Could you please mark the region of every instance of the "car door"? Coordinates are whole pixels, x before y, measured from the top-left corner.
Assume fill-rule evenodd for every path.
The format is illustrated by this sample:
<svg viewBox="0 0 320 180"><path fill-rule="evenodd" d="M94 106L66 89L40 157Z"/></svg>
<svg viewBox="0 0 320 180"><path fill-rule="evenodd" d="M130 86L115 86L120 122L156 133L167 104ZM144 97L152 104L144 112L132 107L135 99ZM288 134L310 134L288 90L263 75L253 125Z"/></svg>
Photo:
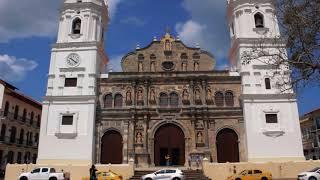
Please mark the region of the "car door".
<svg viewBox="0 0 320 180"><path fill-rule="evenodd" d="M48 180L49 178L49 168L43 168L42 167L41 172L39 175L39 180Z"/></svg>
<svg viewBox="0 0 320 180"><path fill-rule="evenodd" d="M253 170L253 178L256 179L261 179L262 175L262 171L258 170Z"/></svg>
<svg viewBox="0 0 320 180"><path fill-rule="evenodd" d="M320 179L320 169L316 171L316 172L317 177L316 175L317 179Z"/></svg>
<svg viewBox="0 0 320 180"><path fill-rule="evenodd" d="M33 170L30 172L30 180L40 180L40 176L41 168L37 168Z"/></svg>
<svg viewBox="0 0 320 180"><path fill-rule="evenodd" d="M257 179L255 178L252 170L248 170L247 172L247 176L246 176L245 180L253 180Z"/></svg>
<svg viewBox="0 0 320 180"><path fill-rule="evenodd" d="M165 170L161 170L159 171L158 171L155 173L154 180L163 180L165 176L165 172L166 174Z"/></svg>
<svg viewBox="0 0 320 180"><path fill-rule="evenodd" d="M164 177L165 180L171 180L171 178L175 175L176 171L177 170L166 170L166 173Z"/></svg>

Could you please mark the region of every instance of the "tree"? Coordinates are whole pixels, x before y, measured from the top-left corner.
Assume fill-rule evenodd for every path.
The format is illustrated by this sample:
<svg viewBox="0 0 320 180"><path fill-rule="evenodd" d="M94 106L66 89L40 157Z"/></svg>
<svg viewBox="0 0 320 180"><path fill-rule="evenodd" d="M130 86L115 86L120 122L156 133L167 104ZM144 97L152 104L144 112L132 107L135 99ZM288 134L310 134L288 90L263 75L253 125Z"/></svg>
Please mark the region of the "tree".
<svg viewBox="0 0 320 180"><path fill-rule="evenodd" d="M279 37L271 39L266 37L263 37L254 43L256 46L242 54L243 61L242 63L247 64L254 60L258 60L273 67L275 76L280 77L281 81L278 82L279 87L283 90L302 87L320 85L320 43L319 45L320 37L320 0L273 0L276 7L276 14L281 30L281 38ZM267 48L272 44L278 46L275 50L271 51ZM284 73L281 78L279 72L288 72L288 74Z"/></svg>

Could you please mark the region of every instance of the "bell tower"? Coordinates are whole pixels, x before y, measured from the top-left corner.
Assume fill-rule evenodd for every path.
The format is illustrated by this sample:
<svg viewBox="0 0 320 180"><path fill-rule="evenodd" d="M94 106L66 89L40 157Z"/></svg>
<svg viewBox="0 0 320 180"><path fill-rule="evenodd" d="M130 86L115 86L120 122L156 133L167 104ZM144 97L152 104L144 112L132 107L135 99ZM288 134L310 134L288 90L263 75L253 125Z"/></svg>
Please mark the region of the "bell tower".
<svg viewBox="0 0 320 180"><path fill-rule="evenodd" d="M60 11L59 28L57 40L52 49L48 79L47 91L44 99L43 106L39 148L37 163L46 164L62 163L75 164L89 164L94 163L94 149L95 145L94 140L97 92L97 80L103 72L108 61L104 51L104 33L106 29L108 21L108 16L107 7L103 0L64 0Z"/></svg>
<svg viewBox="0 0 320 180"><path fill-rule="evenodd" d="M253 162L276 161L299 160L304 160L296 98L294 92L291 90L282 91L279 86L283 78L290 79L290 69L286 66L280 67L280 69L275 69L272 65L265 62L275 62L272 56L257 56L248 63L244 63L244 58L247 53L259 53L256 51L257 47L264 49L261 53L272 54L280 51L285 52L285 45L280 39L281 36L275 11L275 7L271 0L227 0L227 15L231 38L230 61L231 66L240 73L242 80L242 101L246 132L247 154L247 160Z"/></svg>

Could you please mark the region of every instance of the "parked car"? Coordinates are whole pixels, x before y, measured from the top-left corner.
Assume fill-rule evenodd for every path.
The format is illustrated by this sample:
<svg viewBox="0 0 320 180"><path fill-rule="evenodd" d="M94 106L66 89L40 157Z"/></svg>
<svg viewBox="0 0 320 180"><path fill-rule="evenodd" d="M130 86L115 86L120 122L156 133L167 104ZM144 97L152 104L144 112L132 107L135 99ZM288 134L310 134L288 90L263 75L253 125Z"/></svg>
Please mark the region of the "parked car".
<svg viewBox="0 0 320 180"><path fill-rule="evenodd" d="M122 176L115 173L111 171L107 172L102 171L98 171L96 174L97 180L121 180L123 179ZM83 177L82 180L90 180L90 177Z"/></svg>
<svg viewBox="0 0 320 180"><path fill-rule="evenodd" d="M309 171L300 173L298 176L298 180L320 180L320 168L318 167L316 168L315 168Z"/></svg>
<svg viewBox="0 0 320 180"><path fill-rule="evenodd" d="M34 168L31 172L22 173L18 178L18 180L65 180L64 173L60 172L56 172L55 168L45 167Z"/></svg>
<svg viewBox="0 0 320 180"><path fill-rule="evenodd" d="M163 169L158 171L157 171L153 173L145 175L141 177L141 180L156 180L160 179L163 180L184 180L184 176L182 171L178 169Z"/></svg>
<svg viewBox="0 0 320 180"><path fill-rule="evenodd" d="M240 173L237 175L235 175L228 177L228 180L272 180L272 174L269 172L264 172L260 170L256 169L252 170L244 170Z"/></svg>

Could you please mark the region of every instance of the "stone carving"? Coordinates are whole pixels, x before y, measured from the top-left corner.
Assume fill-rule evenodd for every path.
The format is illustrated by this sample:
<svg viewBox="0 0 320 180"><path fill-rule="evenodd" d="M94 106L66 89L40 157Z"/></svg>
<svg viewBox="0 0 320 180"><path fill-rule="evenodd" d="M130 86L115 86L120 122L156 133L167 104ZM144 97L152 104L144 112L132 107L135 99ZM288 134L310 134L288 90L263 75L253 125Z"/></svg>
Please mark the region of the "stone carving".
<svg viewBox="0 0 320 180"><path fill-rule="evenodd" d="M195 62L194 65L194 71L199 71L199 62Z"/></svg>
<svg viewBox="0 0 320 180"><path fill-rule="evenodd" d="M201 102L201 96L200 89L198 88L196 88L194 93L195 97L195 100L196 104L200 104Z"/></svg>
<svg viewBox="0 0 320 180"><path fill-rule="evenodd" d="M170 40L166 40L165 43L165 49L166 51L170 51L171 49L171 45Z"/></svg>
<svg viewBox="0 0 320 180"><path fill-rule="evenodd" d="M182 64L182 71L187 71L187 64L188 63L184 62Z"/></svg>
<svg viewBox="0 0 320 180"><path fill-rule="evenodd" d="M210 88L207 88L206 95L206 100L207 104L213 104L213 99L212 92Z"/></svg>
<svg viewBox="0 0 320 180"><path fill-rule="evenodd" d="M126 93L126 100L127 104L131 104L132 100L132 97L131 88L128 88L127 92Z"/></svg>
<svg viewBox="0 0 320 180"><path fill-rule="evenodd" d="M151 72L155 72L155 63L156 62L152 61L150 66L152 66L150 68Z"/></svg>
<svg viewBox="0 0 320 180"><path fill-rule="evenodd" d="M156 99L155 90L152 88L150 91L150 101L152 104L156 103Z"/></svg>
<svg viewBox="0 0 320 180"><path fill-rule="evenodd" d="M139 105L143 105L143 89L141 88L139 88L137 94L137 104Z"/></svg>
<svg viewBox="0 0 320 180"><path fill-rule="evenodd" d="M203 136L203 134L200 130L197 134L197 143L201 144L204 143Z"/></svg>
<svg viewBox="0 0 320 180"><path fill-rule="evenodd" d="M136 144L142 144L143 143L143 139L142 134L141 132L137 132L136 137Z"/></svg>
<svg viewBox="0 0 320 180"><path fill-rule="evenodd" d="M182 99L183 103L185 104L189 102L189 93L187 89L185 89L183 90Z"/></svg>
<svg viewBox="0 0 320 180"><path fill-rule="evenodd" d="M138 72L143 72L143 62L139 62L138 65Z"/></svg>

